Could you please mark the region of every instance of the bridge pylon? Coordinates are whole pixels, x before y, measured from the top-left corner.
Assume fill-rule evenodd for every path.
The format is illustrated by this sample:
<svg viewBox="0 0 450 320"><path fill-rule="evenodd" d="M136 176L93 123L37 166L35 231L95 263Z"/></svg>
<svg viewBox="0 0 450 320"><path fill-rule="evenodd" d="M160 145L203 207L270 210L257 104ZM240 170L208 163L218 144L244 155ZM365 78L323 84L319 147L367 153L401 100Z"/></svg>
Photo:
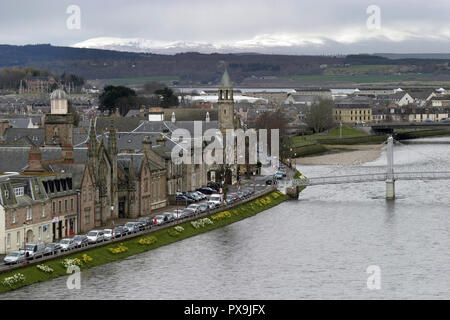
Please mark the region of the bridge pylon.
<svg viewBox="0 0 450 320"><path fill-rule="evenodd" d="M387 164L386 185L386 198L387 200L391 200L395 199L395 189L394 168L393 146L393 137L391 136L390 135L387 141Z"/></svg>

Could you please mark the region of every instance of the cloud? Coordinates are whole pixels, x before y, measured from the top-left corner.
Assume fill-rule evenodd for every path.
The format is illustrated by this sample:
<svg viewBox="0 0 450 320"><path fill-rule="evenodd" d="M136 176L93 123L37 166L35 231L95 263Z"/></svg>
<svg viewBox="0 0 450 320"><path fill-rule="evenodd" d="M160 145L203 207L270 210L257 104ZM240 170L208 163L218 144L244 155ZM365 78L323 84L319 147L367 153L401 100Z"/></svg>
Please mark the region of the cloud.
<svg viewBox="0 0 450 320"><path fill-rule="evenodd" d="M450 30L447 16L450 11L450 2L446 0L430 0L425 3L421 0L397 1L380 0L376 1L354 0L337 1L333 0L300 1L292 0L231 0L227 1L209 0L173 0L169 1L155 0L149 1L127 0L94 1L80 0L76 1L81 10L81 30L70 30L66 28L67 8L74 1L62 0L49 0L45 1L24 0L20 1L3 1L0 5L0 43L20 44L35 43L51 43L57 45L68 45L79 44L90 39L89 45L94 45L97 38L120 38L122 42L131 43L130 39L134 39L135 44L144 47L158 47L175 46L180 43L196 46L200 44L211 49L218 48L242 48L249 51L254 50L293 53L321 52L379 52L381 47L385 51L423 52L439 50L443 52L450 52ZM381 9L381 28L377 30L367 30L366 21L369 16L366 12L367 7L374 4Z"/></svg>

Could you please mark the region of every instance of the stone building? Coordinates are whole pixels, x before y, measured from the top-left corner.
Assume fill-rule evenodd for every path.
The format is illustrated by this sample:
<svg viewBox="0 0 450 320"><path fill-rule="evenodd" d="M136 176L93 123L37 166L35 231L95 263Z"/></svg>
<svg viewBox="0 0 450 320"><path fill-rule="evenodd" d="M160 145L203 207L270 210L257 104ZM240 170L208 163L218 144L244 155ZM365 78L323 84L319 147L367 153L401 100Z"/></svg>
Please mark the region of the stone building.
<svg viewBox="0 0 450 320"><path fill-rule="evenodd" d="M18 249L23 245L24 241L44 241L49 242L52 240L51 221L51 215L49 209L49 198L45 191L44 187L38 176L24 175L16 173L10 174L4 173L0 175L0 253L4 254Z"/></svg>

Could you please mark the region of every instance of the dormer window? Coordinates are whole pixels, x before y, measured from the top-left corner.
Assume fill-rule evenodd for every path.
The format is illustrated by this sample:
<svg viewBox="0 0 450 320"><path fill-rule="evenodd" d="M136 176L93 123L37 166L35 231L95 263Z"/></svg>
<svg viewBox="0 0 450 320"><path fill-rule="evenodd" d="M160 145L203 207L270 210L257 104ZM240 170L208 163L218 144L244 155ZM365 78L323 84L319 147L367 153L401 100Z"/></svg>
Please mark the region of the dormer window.
<svg viewBox="0 0 450 320"><path fill-rule="evenodd" d="M24 187L17 187L13 188L15 196L20 196L24 195Z"/></svg>
<svg viewBox="0 0 450 320"><path fill-rule="evenodd" d="M9 199L9 190L5 189L4 191L6 199Z"/></svg>

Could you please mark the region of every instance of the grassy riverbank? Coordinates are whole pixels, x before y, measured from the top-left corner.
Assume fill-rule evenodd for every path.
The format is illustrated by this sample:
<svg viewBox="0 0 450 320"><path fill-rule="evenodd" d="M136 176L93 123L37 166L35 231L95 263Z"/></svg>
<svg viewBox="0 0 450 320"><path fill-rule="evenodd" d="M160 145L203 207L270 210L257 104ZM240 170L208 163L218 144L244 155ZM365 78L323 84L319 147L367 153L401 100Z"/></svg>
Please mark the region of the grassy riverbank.
<svg viewBox="0 0 450 320"><path fill-rule="evenodd" d="M379 135L370 135L351 127L343 126L342 138L340 138L338 129L333 129L326 133L303 136L296 136L291 138L289 142L290 151L288 156L292 158L300 158L310 156L316 156L331 152L333 153L347 151L349 150L345 149L340 150L338 146L351 145L359 145L380 144L386 141L388 136L387 134ZM428 137L433 137L446 136L450 135L450 130L441 130L432 129L428 130L400 130L394 134L396 140L414 139Z"/></svg>
<svg viewBox="0 0 450 320"><path fill-rule="evenodd" d="M47 273L41 270L35 265L22 268L6 273L0 275L0 293L6 292L12 290L35 283L45 281L62 276L67 275L66 269L63 265L63 261L67 259L76 259L75 263L79 264L81 270L124 259L130 256L150 250L206 232L219 228L255 215L260 212L270 208L279 204L288 198L279 191L275 191L267 195L258 198L229 210L210 215L207 220L201 218L193 222L186 222L173 227L168 228L156 231L149 234L107 245L102 247L91 249L68 256L45 262L44 265L50 268ZM3 284L4 279L19 274L25 275L25 279L10 286Z"/></svg>

